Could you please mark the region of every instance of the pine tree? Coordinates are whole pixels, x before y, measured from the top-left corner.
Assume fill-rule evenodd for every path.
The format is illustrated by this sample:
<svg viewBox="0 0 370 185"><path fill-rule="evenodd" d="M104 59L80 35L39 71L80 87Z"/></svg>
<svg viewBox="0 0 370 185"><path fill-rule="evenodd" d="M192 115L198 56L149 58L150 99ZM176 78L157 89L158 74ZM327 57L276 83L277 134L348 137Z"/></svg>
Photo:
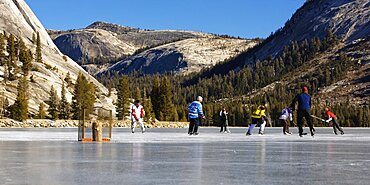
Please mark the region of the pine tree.
<svg viewBox="0 0 370 185"><path fill-rule="evenodd" d="M6 58L5 51L5 41L4 36L1 32L0 35L0 64L1 66L5 65Z"/></svg>
<svg viewBox="0 0 370 185"><path fill-rule="evenodd" d="M22 62L22 71L25 76L27 76L32 66L32 54L31 50L28 49L25 45L25 44L22 39L20 39L19 44L19 61Z"/></svg>
<svg viewBox="0 0 370 185"><path fill-rule="evenodd" d="M328 66L325 70L325 85L329 85L331 81L331 74Z"/></svg>
<svg viewBox="0 0 370 185"><path fill-rule="evenodd" d="M43 63L42 54L42 49L40 36L39 32L37 32L36 45L36 52L35 61L39 63Z"/></svg>
<svg viewBox="0 0 370 185"><path fill-rule="evenodd" d="M109 84L107 86L108 93L107 95L109 98L112 94L112 86L113 85Z"/></svg>
<svg viewBox="0 0 370 185"><path fill-rule="evenodd" d="M128 80L126 76L123 76L120 80L117 89L117 104L116 102L117 110L117 116L119 120L121 120L126 116L126 112L128 112L129 101L129 97L130 93Z"/></svg>
<svg viewBox="0 0 370 185"><path fill-rule="evenodd" d="M151 100L151 98L147 96L146 90L144 88L144 98L143 105L145 109L146 117L149 120L150 119L154 120L155 118L153 110L153 106Z"/></svg>
<svg viewBox="0 0 370 185"><path fill-rule="evenodd" d="M8 110L10 105L9 100L6 96L3 106L4 114L3 112L4 116L5 117L9 117L10 115L9 116L9 111Z"/></svg>
<svg viewBox="0 0 370 185"><path fill-rule="evenodd" d="M141 102L142 99L141 92L139 88L140 87L136 87L134 97L135 100L140 100Z"/></svg>
<svg viewBox="0 0 370 185"><path fill-rule="evenodd" d="M87 116L93 112L95 100L96 100L96 92L94 84L89 82L88 81L85 76L81 73L80 72L76 81L74 92L72 99L72 111L74 119L82 119L83 114L84 112L86 117Z"/></svg>
<svg viewBox="0 0 370 185"><path fill-rule="evenodd" d="M153 110L156 118L159 119L161 118L160 113L161 112L160 105L159 96L160 98L160 79L157 77L156 76L153 80L153 84L151 94L150 93L151 101L153 106Z"/></svg>
<svg viewBox="0 0 370 185"><path fill-rule="evenodd" d="M59 98L57 94L57 92L53 86L52 86L50 91L49 94L49 101L47 102L49 106L48 111L50 116L52 120L56 120L58 118L59 110Z"/></svg>
<svg viewBox="0 0 370 185"><path fill-rule="evenodd" d="M45 106L43 102L41 102L39 106L38 117L37 115L38 119L45 119L46 115L45 108Z"/></svg>
<svg viewBox="0 0 370 185"><path fill-rule="evenodd" d="M61 96L60 111L59 118L62 119L70 119L70 114L71 110L69 102L67 100L66 95L66 91L65 86L63 81L62 85Z"/></svg>
<svg viewBox="0 0 370 185"><path fill-rule="evenodd" d="M7 70L8 75L8 79L10 80L14 80L14 78L15 74L13 74L13 70L17 67L16 63L17 61L15 45L15 40L14 35L10 34L9 38L8 36L7 45L8 45L7 48L8 55L7 64L8 72Z"/></svg>
<svg viewBox="0 0 370 185"><path fill-rule="evenodd" d="M161 120L171 121L175 120L175 113L176 111L173 104L173 98L170 80L166 77L163 77L160 86L160 94L159 96L160 106L159 106L162 113L163 113L163 117L160 117Z"/></svg>
<svg viewBox="0 0 370 185"><path fill-rule="evenodd" d="M17 97L13 107L11 110L12 111L13 119L17 120L22 121L26 120L28 117L28 93L27 95L28 89L28 82L26 77L22 77L19 81L18 83L17 92Z"/></svg>
<svg viewBox="0 0 370 185"><path fill-rule="evenodd" d="M34 32L32 35L32 43L36 45L37 41L36 38L36 34Z"/></svg>
<svg viewBox="0 0 370 185"><path fill-rule="evenodd" d="M68 71L64 80L67 84L67 87L70 87L72 85L72 81L70 75L70 74Z"/></svg>

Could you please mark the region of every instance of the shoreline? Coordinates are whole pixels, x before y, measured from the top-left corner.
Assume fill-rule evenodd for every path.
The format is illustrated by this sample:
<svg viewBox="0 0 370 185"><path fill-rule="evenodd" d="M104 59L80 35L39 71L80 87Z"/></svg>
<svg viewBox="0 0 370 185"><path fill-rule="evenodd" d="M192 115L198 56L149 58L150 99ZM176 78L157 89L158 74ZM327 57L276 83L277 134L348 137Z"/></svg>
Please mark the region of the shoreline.
<svg viewBox="0 0 370 185"><path fill-rule="evenodd" d="M0 128L78 128L78 120L54 120L56 121L45 119L30 119L23 122L16 121L11 119L0 119ZM174 122L159 121L155 122L144 122L145 127L150 129L153 128L189 128L189 122ZM113 128L130 128L131 124L130 120L113 120ZM85 122L86 128L91 127L91 123L94 122L89 120ZM246 128L249 126L247 125L243 126L229 126L229 128ZM110 122L106 120L99 120L97 121L103 123L104 127ZM199 126L205 128L221 128L218 126ZM342 127L345 128L370 128L368 127ZM265 127L268 128L283 128L281 127ZM331 127L315 127L318 128L333 128ZM298 128L294 126L291 126L291 128Z"/></svg>
<svg viewBox="0 0 370 185"><path fill-rule="evenodd" d="M22 122L11 119L0 119L0 128L78 128L79 121L77 120L58 120L38 119L29 119L25 121ZM187 122L170 122L161 121L157 122L144 122L145 127L148 128L188 128L189 123ZM113 128L130 128L131 126L131 121L129 120L113 120ZM88 120L86 121L85 122L86 128L91 126L92 122L98 122L103 123L104 127L108 127L109 121L107 120L100 120L94 121Z"/></svg>

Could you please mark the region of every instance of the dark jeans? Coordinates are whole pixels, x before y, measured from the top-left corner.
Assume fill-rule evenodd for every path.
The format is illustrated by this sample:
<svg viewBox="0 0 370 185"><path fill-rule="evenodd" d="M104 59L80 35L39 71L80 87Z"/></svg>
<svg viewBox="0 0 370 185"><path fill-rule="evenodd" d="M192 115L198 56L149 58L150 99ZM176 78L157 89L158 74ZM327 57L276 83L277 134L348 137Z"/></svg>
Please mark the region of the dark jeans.
<svg viewBox="0 0 370 185"><path fill-rule="evenodd" d="M342 134L343 132L343 130L336 121L336 119L334 118L332 119L333 125L334 133L337 134L337 128Z"/></svg>
<svg viewBox="0 0 370 185"><path fill-rule="evenodd" d="M311 115L310 110L298 110L297 122L299 130L299 135L302 135L303 133L303 119L304 117L310 129L311 135L314 135L314 131Z"/></svg>
<svg viewBox="0 0 370 185"><path fill-rule="evenodd" d="M289 124L288 120L280 119L281 124L283 127L283 134L287 133L291 133L289 131Z"/></svg>
<svg viewBox="0 0 370 185"><path fill-rule="evenodd" d="M220 132L227 131L228 121L226 120L221 120L221 128Z"/></svg>
<svg viewBox="0 0 370 185"><path fill-rule="evenodd" d="M259 122L260 126L259 132L261 133L262 132L263 134L264 130L263 123L264 123L263 120L264 122L263 118L252 118L252 122L247 131L247 133L251 134L251 133L255 126L256 126Z"/></svg>
<svg viewBox="0 0 370 185"><path fill-rule="evenodd" d="M190 122L188 133L189 134L193 134L198 132L199 122L199 118L189 118Z"/></svg>

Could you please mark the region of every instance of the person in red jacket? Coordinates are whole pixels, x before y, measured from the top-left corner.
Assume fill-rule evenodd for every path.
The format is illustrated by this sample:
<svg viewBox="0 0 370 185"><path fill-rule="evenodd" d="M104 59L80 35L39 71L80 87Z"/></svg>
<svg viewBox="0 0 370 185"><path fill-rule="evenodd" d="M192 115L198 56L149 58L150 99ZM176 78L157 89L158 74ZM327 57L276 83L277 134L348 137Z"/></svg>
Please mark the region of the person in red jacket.
<svg viewBox="0 0 370 185"><path fill-rule="evenodd" d="M344 134L343 130L339 125L336 120L337 118L337 116L333 113L331 112L329 107L326 107L325 110L325 122L329 123L331 120L333 124L334 134L338 135L337 130L339 130L342 136Z"/></svg>

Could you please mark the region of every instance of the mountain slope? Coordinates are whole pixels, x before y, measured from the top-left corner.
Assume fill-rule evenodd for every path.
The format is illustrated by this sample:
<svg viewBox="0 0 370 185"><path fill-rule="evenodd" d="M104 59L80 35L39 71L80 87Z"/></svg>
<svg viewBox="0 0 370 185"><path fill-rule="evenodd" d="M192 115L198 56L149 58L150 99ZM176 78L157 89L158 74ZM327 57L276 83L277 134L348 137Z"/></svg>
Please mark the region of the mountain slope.
<svg viewBox="0 0 370 185"><path fill-rule="evenodd" d="M300 42L317 37L320 39L324 38L328 30L330 30L341 39L345 46L370 34L370 2L367 0L311 0L307 2L294 13L291 19L287 21L283 27L267 38L260 44L256 47L241 54L234 59L227 62L223 65L219 65L199 75L200 78L212 77L215 74L225 74L232 70L238 70L248 64L255 64L258 60L262 61L270 56L273 58L282 53L285 47L289 45L293 42Z"/></svg>
<svg viewBox="0 0 370 185"><path fill-rule="evenodd" d="M324 38L328 29L330 30L347 44L351 43L356 40L365 37L369 35L370 23L370 2L367 0L312 0L306 2L292 17L285 25L282 29L278 30L269 41L253 53L254 57L261 60L266 58L270 55L274 56L281 52L286 45L293 41L301 41L315 37ZM253 62L253 59L247 58L245 63Z"/></svg>
<svg viewBox="0 0 370 185"><path fill-rule="evenodd" d="M246 69L251 69L254 73L252 79L258 79L259 82L261 78L274 79L271 84L263 84L268 86L262 88L260 84L253 84L253 94L259 94L273 90L276 84L282 84L288 88L296 88L300 85L305 84L312 85L318 97L339 102L350 100L359 104L366 104L370 98L369 94L370 84L368 75L370 62L370 46L369 42L370 28L370 2L366 0L314 0L312 1L307 1L292 17L284 26L257 46L243 53L231 60L216 66L197 75L183 84L188 85L198 85L199 80L210 79L216 74L221 75L225 78L229 78L236 72L243 71L240 73L245 74ZM337 37L337 43L317 49L311 48L325 42L331 32L335 35L330 37ZM346 62L349 67L342 63L341 56L345 56L349 58ZM279 73L280 78L278 80L275 75ZM314 54L307 53L315 50ZM309 56L309 58L302 58L302 56ZM343 72L342 76L336 75ZM325 78L328 82L322 82Z"/></svg>
<svg viewBox="0 0 370 185"><path fill-rule="evenodd" d="M60 50L81 64L88 63L94 63L94 60L101 59L112 60L116 60L122 57L134 54L138 49L149 48L167 43L189 38L196 38L203 34L185 31L159 31L143 30L102 22L96 22L83 29L64 31L54 31L50 30L49 33Z"/></svg>
<svg viewBox="0 0 370 185"><path fill-rule="evenodd" d="M45 29L24 0L0 0L0 31L4 31L8 34L13 34L17 39L22 38L26 45L34 51L34 45L32 41L33 34L38 33L40 34L42 50L43 63L39 63L33 62L33 69L30 73L34 82L30 82L29 96L30 111L33 113L37 113L39 104L49 98L49 92L52 85L59 93L64 79L67 75L68 72L73 82L77 77L78 73L82 73L86 76L88 80L94 83L97 89L99 96L99 101L100 106L106 106L112 108L111 100L104 95L108 93L107 89L95 79L89 75L79 65L69 58L64 56L55 45L48 34ZM3 82L1 85L5 90L4 94L9 99L10 103L14 102L17 93L15 87L18 81L10 81L5 86ZM72 89L68 89L67 94L68 101L71 101ZM3 73L4 68L0 67Z"/></svg>
<svg viewBox="0 0 370 185"><path fill-rule="evenodd" d="M193 72L198 72L204 68L211 67L220 62L229 59L250 48L256 45L258 41L216 37L207 37L205 38L199 38L187 39L156 47L145 51L121 61L106 69L101 70L97 75L110 73L127 74L137 71L141 72L145 74L170 73L168 72L186 74Z"/></svg>
<svg viewBox="0 0 370 185"><path fill-rule="evenodd" d="M169 72L182 73L196 72L205 67L210 67L217 63L234 56L258 43L258 41L215 36L215 35L197 32L187 31L161 30L143 30L131 28L103 22L96 22L84 29L65 31L48 31L56 45L60 48L62 52L74 59L92 74L99 73L121 73L125 74L138 70L148 74Z"/></svg>

